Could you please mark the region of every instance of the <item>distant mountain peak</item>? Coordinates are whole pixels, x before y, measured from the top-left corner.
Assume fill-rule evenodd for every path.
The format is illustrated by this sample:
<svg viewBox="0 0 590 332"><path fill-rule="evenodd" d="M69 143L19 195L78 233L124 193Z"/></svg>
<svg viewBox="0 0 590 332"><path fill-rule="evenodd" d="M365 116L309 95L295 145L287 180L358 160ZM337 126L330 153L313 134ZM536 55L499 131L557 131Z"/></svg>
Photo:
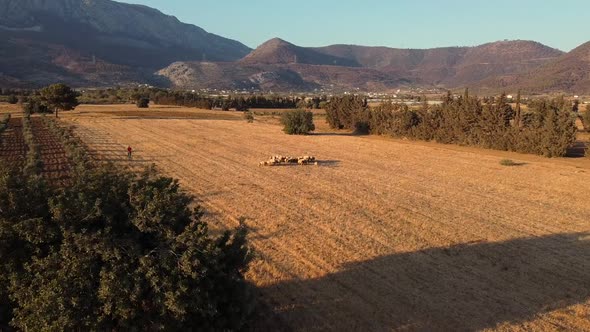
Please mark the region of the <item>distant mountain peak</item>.
<svg viewBox="0 0 590 332"><path fill-rule="evenodd" d="M257 64L297 64L320 65L342 66L349 67L359 67L360 65L355 61L318 52L311 48L307 48L298 46L279 38L274 38L267 41L262 44L241 60L242 63Z"/></svg>
<svg viewBox="0 0 590 332"><path fill-rule="evenodd" d="M274 37L274 38L268 40L260 45L259 47L266 46L275 46L273 47L280 46L295 46L295 45L285 40L278 37Z"/></svg>

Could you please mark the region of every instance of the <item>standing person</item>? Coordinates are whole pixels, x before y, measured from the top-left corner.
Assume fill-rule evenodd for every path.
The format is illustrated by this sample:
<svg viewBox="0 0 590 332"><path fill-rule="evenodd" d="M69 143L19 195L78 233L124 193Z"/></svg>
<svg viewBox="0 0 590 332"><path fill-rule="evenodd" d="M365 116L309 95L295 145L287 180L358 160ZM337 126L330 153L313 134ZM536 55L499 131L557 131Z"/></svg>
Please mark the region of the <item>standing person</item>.
<svg viewBox="0 0 590 332"><path fill-rule="evenodd" d="M128 159L131 160L132 158L132 151L133 151L131 147L129 146L127 147L127 151Z"/></svg>

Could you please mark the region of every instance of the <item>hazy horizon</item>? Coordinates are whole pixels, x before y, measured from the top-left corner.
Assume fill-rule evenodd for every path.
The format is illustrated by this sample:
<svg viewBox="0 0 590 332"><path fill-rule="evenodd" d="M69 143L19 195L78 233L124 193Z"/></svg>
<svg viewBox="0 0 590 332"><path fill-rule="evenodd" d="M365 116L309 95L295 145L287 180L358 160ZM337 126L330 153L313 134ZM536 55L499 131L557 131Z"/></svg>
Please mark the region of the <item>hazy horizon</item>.
<svg viewBox="0 0 590 332"><path fill-rule="evenodd" d="M314 47L335 44L353 44L369 46L383 46L397 48L427 48L461 46L473 46L501 40L533 40L566 52L590 40L584 33L586 17L590 10L590 2L575 0L547 3L526 0L516 3L506 0L476 4L463 0L456 0L449 3L441 3L430 0L409 3L401 1L394 3L382 0L365 1L362 6L350 3L342 3L331 0L321 2L305 0L294 3L262 0L252 3L233 0L218 1L206 0L196 3L186 0L125 0L120 2L148 5L176 18L183 22L196 25L212 33L239 41L253 49L271 38L277 37L302 46Z"/></svg>

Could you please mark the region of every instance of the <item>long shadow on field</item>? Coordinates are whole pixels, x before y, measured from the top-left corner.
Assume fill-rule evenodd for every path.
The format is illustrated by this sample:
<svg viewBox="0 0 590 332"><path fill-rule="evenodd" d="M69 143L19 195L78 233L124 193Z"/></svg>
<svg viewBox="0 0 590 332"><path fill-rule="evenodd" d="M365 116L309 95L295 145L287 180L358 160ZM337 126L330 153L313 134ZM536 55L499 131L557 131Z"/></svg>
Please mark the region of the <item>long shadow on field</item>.
<svg viewBox="0 0 590 332"><path fill-rule="evenodd" d="M343 266L342 271L319 279L291 281L260 289L261 297L274 299L263 304L275 308L271 318L262 319L261 325L268 324L275 330L278 321L288 330L349 330L379 331L396 329L413 330L439 330L470 331L493 327L504 322L520 322L531 319L537 314L584 302L590 298L590 235L579 233L520 239L496 243L476 243L397 254ZM590 327L590 320L584 328Z"/></svg>

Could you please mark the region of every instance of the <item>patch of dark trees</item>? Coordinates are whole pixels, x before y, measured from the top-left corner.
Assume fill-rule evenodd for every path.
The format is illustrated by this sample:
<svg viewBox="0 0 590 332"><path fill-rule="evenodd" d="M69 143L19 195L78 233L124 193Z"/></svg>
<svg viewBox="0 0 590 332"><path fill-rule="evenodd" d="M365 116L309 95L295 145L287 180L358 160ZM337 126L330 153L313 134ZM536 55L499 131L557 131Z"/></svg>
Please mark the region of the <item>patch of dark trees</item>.
<svg viewBox="0 0 590 332"><path fill-rule="evenodd" d="M332 128L354 130L358 133L381 135L451 144L474 146L483 148L534 154L550 157L565 156L568 149L576 142L576 116L571 104L563 98L530 100L525 111L521 106L519 95L514 108L508 101L505 95L483 99L471 96L466 89L464 96L454 97L449 92L440 105L430 105L425 101L419 108L414 109L405 104L387 102L375 108L368 107L366 99L355 96L335 97L326 105L327 121Z"/></svg>

